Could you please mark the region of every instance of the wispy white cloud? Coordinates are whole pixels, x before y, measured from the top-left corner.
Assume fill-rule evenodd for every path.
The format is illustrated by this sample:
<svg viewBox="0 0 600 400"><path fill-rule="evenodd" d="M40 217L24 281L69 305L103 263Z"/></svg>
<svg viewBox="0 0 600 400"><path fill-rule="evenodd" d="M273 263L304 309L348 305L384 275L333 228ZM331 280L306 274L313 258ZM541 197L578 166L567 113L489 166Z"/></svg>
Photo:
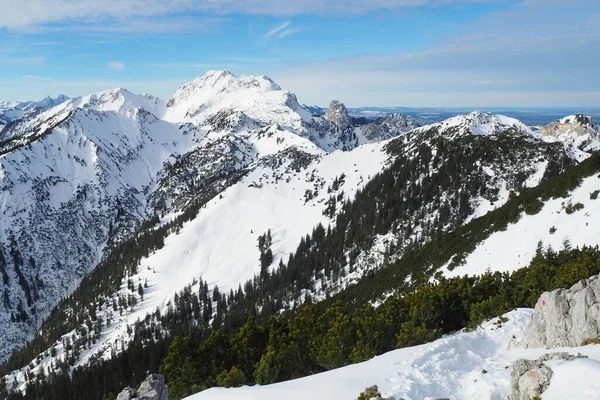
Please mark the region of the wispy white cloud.
<svg viewBox="0 0 600 400"><path fill-rule="evenodd" d="M291 21L289 20L288 20L274 27L265 34L264 37L266 39L276 36L283 32L291 25Z"/></svg>
<svg viewBox="0 0 600 400"><path fill-rule="evenodd" d="M280 38L284 38L292 35L300 31L302 29L298 28L288 28L290 29L286 29L280 32L277 37Z"/></svg>
<svg viewBox="0 0 600 400"><path fill-rule="evenodd" d="M270 39L274 38L281 39L292 35L300 31L302 29L297 27L292 27L292 23L291 19L281 23L277 25L270 30L265 34L264 33L263 39Z"/></svg>
<svg viewBox="0 0 600 400"><path fill-rule="evenodd" d="M107 67L112 70L115 71L123 71L126 69L126 65L123 62L119 61L113 61L109 63L108 63Z"/></svg>

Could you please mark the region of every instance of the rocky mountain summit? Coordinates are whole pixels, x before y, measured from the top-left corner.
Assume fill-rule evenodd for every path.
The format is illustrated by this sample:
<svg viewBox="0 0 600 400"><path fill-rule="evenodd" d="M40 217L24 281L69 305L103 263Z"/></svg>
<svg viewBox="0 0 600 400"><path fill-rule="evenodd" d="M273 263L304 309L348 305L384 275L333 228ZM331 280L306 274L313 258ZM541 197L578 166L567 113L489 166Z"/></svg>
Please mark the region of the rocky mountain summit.
<svg viewBox="0 0 600 400"><path fill-rule="evenodd" d="M600 149L600 127L596 121L590 116L579 114L575 114L563 118L547 125L539 130L539 135L547 141L557 141L562 142L575 158L585 157L585 154Z"/></svg>
<svg viewBox="0 0 600 400"><path fill-rule="evenodd" d="M337 100L332 100L328 108L325 113L325 119L335 124L339 129L344 130L352 125L352 120L347 109L346 109L345 105Z"/></svg>

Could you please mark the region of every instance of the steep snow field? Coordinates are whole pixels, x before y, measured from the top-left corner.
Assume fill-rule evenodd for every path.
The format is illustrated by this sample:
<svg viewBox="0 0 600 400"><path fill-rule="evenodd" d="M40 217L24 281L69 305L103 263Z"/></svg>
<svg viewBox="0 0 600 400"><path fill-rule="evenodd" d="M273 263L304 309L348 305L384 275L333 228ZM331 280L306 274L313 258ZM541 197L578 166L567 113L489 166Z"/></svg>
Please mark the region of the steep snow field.
<svg viewBox="0 0 600 400"><path fill-rule="evenodd" d="M547 201L541 211L535 215L523 215L517 223L508 226L507 230L494 233L487 239L479 244L475 251L466 257L464 265L458 267L451 271L444 267L443 272L448 277L467 275L478 275L484 273L488 270L495 271L512 271L527 266L535 255L538 243L540 239L545 246L550 246L555 249L561 249L567 241L571 246L596 245L600 244L600 238L598 226L600 219L600 196L596 199L591 198L593 193L600 188L600 177L593 176L584 179L580 187L571 192L569 197L565 199L556 199ZM566 209L569 204L574 205L578 203L583 204L583 208L568 215Z"/></svg>
<svg viewBox="0 0 600 400"><path fill-rule="evenodd" d="M325 155L317 156L308 167L297 173L293 170L285 173L289 166L285 163L274 168L267 165L260 165L240 181L214 198L203 208L195 219L185 224L178 234L171 235L166 239L164 247L142 261L138 274L129 278L136 284L147 282L148 286L144 291L144 298L132 309L126 309L122 316L114 312L108 304L98 312L104 320L112 319L111 326L104 329L97 344L82 352L78 365L84 364L93 356L110 358L113 351L121 348L121 344L126 345L131 338L127 328L157 309L164 310L174 295L199 278L207 281L211 289L217 285L223 294L233 290L260 271L258 237L270 229L273 237L272 249L274 257L273 268L282 259L286 262L289 253L295 251L301 238L311 231L320 222L326 226L331 221L322 213L326 206L325 202L331 195L344 193L345 198L351 198L374 175L384 169L388 155L383 149L387 141L362 146L351 152L338 151ZM328 193L327 189L336 177L345 174L345 182L337 192ZM31 371L36 372L51 365L53 358L46 355ZM24 383L25 373L29 367L15 373L20 386ZM59 340L56 344L56 356L60 358L64 353L64 346ZM307 201L304 193L308 190L314 193L316 186L318 194ZM126 296L130 293L125 280L120 293ZM70 332L64 336L69 337L77 332Z"/></svg>
<svg viewBox="0 0 600 400"><path fill-rule="evenodd" d="M431 400L441 398L468 400L505 400L510 392L510 364L518 358L535 359L549 351L544 349L510 349L511 342L522 335L533 311L529 309L519 309L504 315L509 320L502 325L497 319L485 323L474 332L460 332L424 345L396 350L362 363L295 380L264 386L245 387L232 389L214 388L191 396L186 400L295 400L318 399L355 400L366 387L376 384L384 397L393 396L397 399L414 400ZM566 351L572 354L583 353L591 358L566 362L549 362L555 373L548 391L542 396L543 400L584 400L597 399L600 388L600 345L552 350L551 351Z"/></svg>

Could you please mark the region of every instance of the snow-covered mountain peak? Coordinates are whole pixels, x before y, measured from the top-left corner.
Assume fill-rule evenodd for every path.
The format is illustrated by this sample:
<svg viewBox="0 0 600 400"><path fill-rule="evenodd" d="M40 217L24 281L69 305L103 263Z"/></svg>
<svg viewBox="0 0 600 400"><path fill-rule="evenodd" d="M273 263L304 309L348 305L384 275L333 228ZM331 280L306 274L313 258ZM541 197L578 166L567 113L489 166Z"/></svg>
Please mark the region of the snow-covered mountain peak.
<svg viewBox="0 0 600 400"><path fill-rule="evenodd" d="M46 108L50 108L58 105L65 102L65 101L69 100L69 97L63 94L59 94L57 97L53 98L50 96L46 96L45 98L38 102L36 104L41 107Z"/></svg>
<svg viewBox="0 0 600 400"><path fill-rule="evenodd" d="M169 121L178 123L189 122L200 125L208 125L208 120L221 113L226 112L242 113L247 117L260 125L269 125L275 122L285 129L296 131L301 131L303 122L311 118L310 113L302 108L293 94L283 90L269 78L265 76L242 75L236 76L227 71L210 71L179 88L167 103L164 118Z"/></svg>
<svg viewBox="0 0 600 400"><path fill-rule="evenodd" d="M344 130L350 126L352 122L352 120L347 109L346 109L345 105L337 100L332 100L325 114L325 119L333 123L341 129Z"/></svg>
<svg viewBox="0 0 600 400"><path fill-rule="evenodd" d="M507 134L519 136L531 136L532 130L520 121L516 119L502 115L489 113L489 112L474 111L468 114L455 116L438 123L416 129L420 132L434 132L449 138L453 138L471 135L493 135Z"/></svg>

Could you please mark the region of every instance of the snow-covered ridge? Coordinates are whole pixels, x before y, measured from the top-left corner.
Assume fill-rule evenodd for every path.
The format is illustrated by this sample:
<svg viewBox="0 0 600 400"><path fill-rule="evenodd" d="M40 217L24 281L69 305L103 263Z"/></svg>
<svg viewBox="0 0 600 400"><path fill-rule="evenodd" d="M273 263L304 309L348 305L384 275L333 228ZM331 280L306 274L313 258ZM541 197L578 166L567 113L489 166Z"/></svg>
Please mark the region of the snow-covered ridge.
<svg viewBox="0 0 600 400"><path fill-rule="evenodd" d="M53 113L72 110L77 108L90 109L98 111L130 112L138 108L142 108L160 118L164 112L165 102L160 99L150 95L137 95L123 88L117 88L110 90L104 91L72 99L51 110Z"/></svg>
<svg viewBox="0 0 600 400"><path fill-rule="evenodd" d="M496 135L501 134L524 135L531 135L531 129L520 121L516 119L502 115L492 114L487 112L475 111L468 114L456 116L435 124L427 125L415 130L420 132L435 131L441 135L448 137L456 137L468 135Z"/></svg>

